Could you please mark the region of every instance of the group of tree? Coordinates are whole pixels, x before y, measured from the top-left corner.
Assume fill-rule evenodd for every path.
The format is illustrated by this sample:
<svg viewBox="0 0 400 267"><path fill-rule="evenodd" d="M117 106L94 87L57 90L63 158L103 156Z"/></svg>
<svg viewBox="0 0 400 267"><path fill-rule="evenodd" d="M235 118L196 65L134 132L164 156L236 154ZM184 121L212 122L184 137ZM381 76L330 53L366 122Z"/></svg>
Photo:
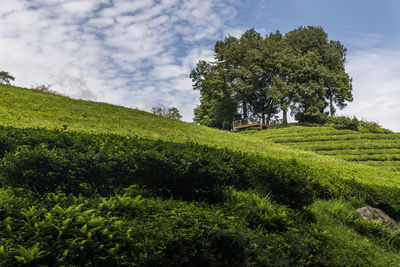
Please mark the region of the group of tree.
<svg viewBox="0 0 400 267"><path fill-rule="evenodd" d="M162 104L157 104L156 106L152 107L152 113L165 117L174 119L178 119L178 120L182 118L181 114L180 114L178 109L176 107L172 107L168 108Z"/></svg>
<svg viewBox="0 0 400 267"><path fill-rule="evenodd" d="M346 101L352 101L352 88L351 79L345 70L346 54L346 48L338 41L328 40L328 36L322 27L300 27L285 34L278 31L269 34L264 37L253 29L248 30L239 38L229 36L214 45L214 61L199 61L195 69L191 73L194 90L200 90L200 105L194 109L194 121L204 125L226 129L230 128L233 120L242 118L255 117L262 118L263 123L269 123L273 115L283 112L283 123L287 123L288 110L297 119L301 121L311 120L328 110L330 115L334 115L336 108L343 109L346 105Z"/></svg>

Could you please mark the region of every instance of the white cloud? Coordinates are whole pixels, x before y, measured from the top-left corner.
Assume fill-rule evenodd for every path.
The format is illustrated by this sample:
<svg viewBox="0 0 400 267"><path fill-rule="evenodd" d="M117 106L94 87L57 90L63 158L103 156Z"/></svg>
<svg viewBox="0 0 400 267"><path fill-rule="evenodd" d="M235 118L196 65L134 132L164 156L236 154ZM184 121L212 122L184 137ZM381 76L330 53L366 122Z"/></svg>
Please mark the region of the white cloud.
<svg viewBox="0 0 400 267"><path fill-rule="evenodd" d="M184 76L184 77L189 75L188 71L184 66L174 65L159 65L161 66L156 66L152 71L151 75L155 78L153 79L158 79L160 80L178 77Z"/></svg>
<svg viewBox="0 0 400 267"><path fill-rule="evenodd" d="M125 0L112 1L108 0L35 0L0 0L0 6L8 8L0 10L0 70L6 70L16 77L16 84L27 87L36 84L52 84L54 88L71 97L89 99L150 110L151 106L160 102L168 106L173 105L182 111L185 120L191 121L193 109L199 94L193 91L188 75L199 59L212 59L212 46L215 41L223 38L223 30L235 12L226 3L216 0L163 0L159 1Z"/></svg>
<svg viewBox="0 0 400 267"><path fill-rule="evenodd" d="M354 102L350 103L346 108L338 114L353 115L359 118L364 118L368 120L373 120L379 122L383 127L388 128L396 132L400 132L400 105L400 51L397 49L398 45L394 45L386 48L371 48L364 50L360 50L356 52L349 54L348 59L347 69L350 75L353 79L353 90Z"/></svg>
<svg viewBox="0 0 400 267"><path fill-rule="evenodd" d="M94 1L69 1L62 4L62 8L64 8L66 12L76 14L74 15L79 15L84 14L93 10L95 3Z"/></svg>

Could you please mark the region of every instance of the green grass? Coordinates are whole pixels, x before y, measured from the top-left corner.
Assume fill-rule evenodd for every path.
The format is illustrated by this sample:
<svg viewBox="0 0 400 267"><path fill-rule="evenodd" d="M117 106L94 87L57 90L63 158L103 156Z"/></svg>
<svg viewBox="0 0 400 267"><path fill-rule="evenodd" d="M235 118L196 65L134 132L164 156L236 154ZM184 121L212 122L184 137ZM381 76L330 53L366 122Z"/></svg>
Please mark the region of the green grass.
<svg viewBox="0 0 400 267"><path fill-rule="evenodd" d="M264 131L260 134L250 135L242 135L219 130L193 124L165 118L141 111L108 104L76 100L68 98L10 86L0 86L0 124L7 126L22 127L44 127L50 129L63 129L93 133L112 133L124 136L136 136L155 139L160 139L183 143L189 141L217 147L257 154L267 160L279 161L284 160L295 160L300 169L308 169L304 174L305 178L313 181L318 184L323 195L336 196L360 196L367 199L369 203L383 208L392 215L400 216L400 183L398 183L399 175L393 172L344 161L333 157L319 156L314 153L300 151L276 144L267 137L272 133L277 137L284 132L288 138L292 134L311 131L316 133L320 131L329 133L331 129L298 127L284 128L272 131Z"/></svg>
<svg viewBox="0 0 400 267"><path fill-rule="evenodd" d="M129 259L144 265L186 265L200 259L215 262L214 266L232 266L223 248L229 245L239 253L235 260L241 266L291 266L295 265L362 266L400 266L400 257L397 236L392 236L384 227L361 221L354 213L354 209L366 204L382 208L396 218L400 218L400 174L380 167L365 165L342 159L336 156L350 157L389 155L397 155L400 144L400 134L364 134L348 130L338 130L328 127L284 127L245 134L233 133L161 117L142 111L108 104L72 99L11 86L0 85L0 125L21 128L43 128L94 134L114 134L124 137L137 137L185 144L189 142L246 153L267 165L272 165L276 177L302 177L311 184L321 198L303 210L290 208L271 200L269 196L253 191L242 192L231 189L227 191L227 200L213 204L202 202L165 199L141 189L128 190L105 196L75 196L57 192L48 193L44 196L14 188L0 188L0 258L0 264L37 263L76 264L85 257L96 256L99 264L119 264ZM96 222L112 232L104 236L100 228L96 228ZM64 232L52 236L54 228ZM71 237L65 239L63 233L73 233ZM396 164L392 161L386 161L388 167ZM22 155L20 151L16 151L14 156ZM51 247L47 244L54 241L55 246ZM108 245L98 250L102 243ZM360 154L353 152L354 147ZM7 159L14 159L12 154Z"/></svg>

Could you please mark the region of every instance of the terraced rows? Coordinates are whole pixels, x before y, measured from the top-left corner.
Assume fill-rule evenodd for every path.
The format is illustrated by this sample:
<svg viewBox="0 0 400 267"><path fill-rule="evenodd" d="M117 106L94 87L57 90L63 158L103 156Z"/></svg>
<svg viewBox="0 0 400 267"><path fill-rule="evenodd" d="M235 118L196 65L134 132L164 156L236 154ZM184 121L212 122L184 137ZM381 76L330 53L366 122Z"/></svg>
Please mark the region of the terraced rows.
<svg viewBox="0 0 400 267"><path fill-rule="evenodd" d="M350 130L339 130L329 127L310 127L292 126L294 127L271 129L265 131L254 133L254 137L300 149L302 150L313 151L319 154L337 157L345 160L394 171L400 172L400 133L386 134L362 133Z"/></svg>

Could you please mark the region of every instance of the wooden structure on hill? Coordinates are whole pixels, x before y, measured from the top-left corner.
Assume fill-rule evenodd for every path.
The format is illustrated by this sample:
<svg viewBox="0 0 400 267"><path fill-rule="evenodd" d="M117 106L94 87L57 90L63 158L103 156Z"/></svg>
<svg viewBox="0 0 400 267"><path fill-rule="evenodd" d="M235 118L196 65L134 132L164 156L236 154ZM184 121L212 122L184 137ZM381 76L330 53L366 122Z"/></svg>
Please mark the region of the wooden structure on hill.
<svg viewBox="0 0 400 267"><path fill-rule="evenodd" d="M237 131L247 129L254 127L259 127L261 130L265 128L267 128L270 126L267 124L263 124L261 119L259 118L245 118L245 119L234 121L233 122L233 126L232 130L235 131Z"/></svg>

